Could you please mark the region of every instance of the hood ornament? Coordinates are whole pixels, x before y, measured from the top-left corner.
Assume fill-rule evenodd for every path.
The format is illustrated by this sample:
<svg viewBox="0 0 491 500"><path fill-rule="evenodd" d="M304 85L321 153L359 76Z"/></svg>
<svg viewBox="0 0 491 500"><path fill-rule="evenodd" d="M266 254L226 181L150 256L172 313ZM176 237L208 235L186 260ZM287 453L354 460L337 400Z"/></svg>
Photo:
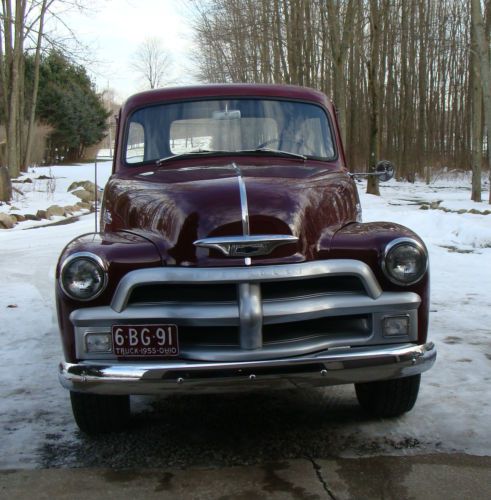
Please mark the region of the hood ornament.
<svg viewBox="0 0 491 500"><path fill-rule="evenodd" d="M198 247L207 248L221 251L226 257L248 257L268 255L276 248L282 245L296 243L299 238L291 235L248 235L246 236L236 236L214 237L202 239L195 241L194 245Z"/></svg>

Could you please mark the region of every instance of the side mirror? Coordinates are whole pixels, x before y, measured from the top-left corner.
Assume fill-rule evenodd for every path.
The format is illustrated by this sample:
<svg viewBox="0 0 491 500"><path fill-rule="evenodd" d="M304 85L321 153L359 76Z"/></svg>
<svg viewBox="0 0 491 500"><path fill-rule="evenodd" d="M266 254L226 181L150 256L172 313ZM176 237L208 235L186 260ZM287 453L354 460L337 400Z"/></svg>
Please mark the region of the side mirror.
<svg viewBox="0 0 491 500"><path fill-rule="evenodd" d="M353 178L364 178L372 176L378 177L380 181L384 182L388 181L394 177L395 169L394 165L390 161L386 160L382 160L377 163L375 168L375 172L353 173L348 174Z"/></svg>
<svg viewBox="0 0 491 500"><path fill-rule="evenodd" d="M382 160L377 163L375 171L376 171L376 174L381 182L386 182L390 180L394 177L395 169L394 165L390 161L386 160Z"/></svg>

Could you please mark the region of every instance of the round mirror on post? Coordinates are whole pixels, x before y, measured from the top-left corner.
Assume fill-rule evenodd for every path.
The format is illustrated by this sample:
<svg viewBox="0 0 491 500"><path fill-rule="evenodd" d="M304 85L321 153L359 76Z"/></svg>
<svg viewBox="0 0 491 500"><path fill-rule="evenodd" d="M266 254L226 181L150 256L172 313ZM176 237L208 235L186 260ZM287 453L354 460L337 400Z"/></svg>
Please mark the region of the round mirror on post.
<svg viewBox="0 0 491 500"><path fill-rule="evenodd" d="M394 177L395 167L390 161L386 160L382 160L377 163L376 168L376 173L380 181L384 182L388 181Z"/></svg>

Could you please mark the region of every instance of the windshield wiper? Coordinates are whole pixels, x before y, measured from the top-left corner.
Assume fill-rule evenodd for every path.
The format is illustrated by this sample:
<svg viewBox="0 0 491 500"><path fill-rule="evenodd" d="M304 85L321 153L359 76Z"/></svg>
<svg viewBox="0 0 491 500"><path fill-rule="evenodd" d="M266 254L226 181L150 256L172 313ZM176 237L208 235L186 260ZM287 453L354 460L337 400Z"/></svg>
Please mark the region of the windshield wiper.
<svg viewBox="0 0 491 500"><path fill-rule="evenodd" d="M277 156L297 158L299 159L306 160L308 157L297 153L269 148L259 148L251 150L240 150L235 153L260 153L273 155Z"/></svg>
<svg viewBox="0 0 491 500"><path fill-rule="evenodd" d="M168 161L176 159L196 156L205 155L225 155L223 154L230 155L235 153L231 151L219 150L215 150L197 149L199 150L194 150L173 155L156 160L156 165L159 166Z"/></svg>
<svg viewBox="0 0 491 500"><path fill-rule="evenodd" d="M303 155L286 151L279 150L268 148L256 148L258 149L232 151L228 150L214 150L200 149L181 153L156 160L156 165L160 166L164 163L171 160L202 155L217 155L221 156L226 155L231 155L252 154L256 153L295 158L301 159L305 161L307 157Z"/></svg>

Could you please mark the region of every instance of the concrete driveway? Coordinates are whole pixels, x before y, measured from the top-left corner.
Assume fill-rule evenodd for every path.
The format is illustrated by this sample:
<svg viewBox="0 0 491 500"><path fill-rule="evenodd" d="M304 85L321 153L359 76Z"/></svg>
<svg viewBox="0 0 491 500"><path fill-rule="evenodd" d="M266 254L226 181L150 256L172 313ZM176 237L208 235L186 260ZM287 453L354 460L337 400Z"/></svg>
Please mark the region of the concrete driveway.
<svg viewBox="0 0 491 500"><path fill-rule="evenodd" d="M271 499L297 499L301 500L332 499L340 500L345 499L443 499L447 500L467 498L475 500L491 498L491 457L481 457L459 454L438 454L407 457L384 456L358 459L314 460L302 459L251 466L177 469L102 469L98 468L64 469L8 470L0 471L0 497L11 500L18 499L99 499L116 498L120 500L149 499L159 498L240 500Z"/></svg>

